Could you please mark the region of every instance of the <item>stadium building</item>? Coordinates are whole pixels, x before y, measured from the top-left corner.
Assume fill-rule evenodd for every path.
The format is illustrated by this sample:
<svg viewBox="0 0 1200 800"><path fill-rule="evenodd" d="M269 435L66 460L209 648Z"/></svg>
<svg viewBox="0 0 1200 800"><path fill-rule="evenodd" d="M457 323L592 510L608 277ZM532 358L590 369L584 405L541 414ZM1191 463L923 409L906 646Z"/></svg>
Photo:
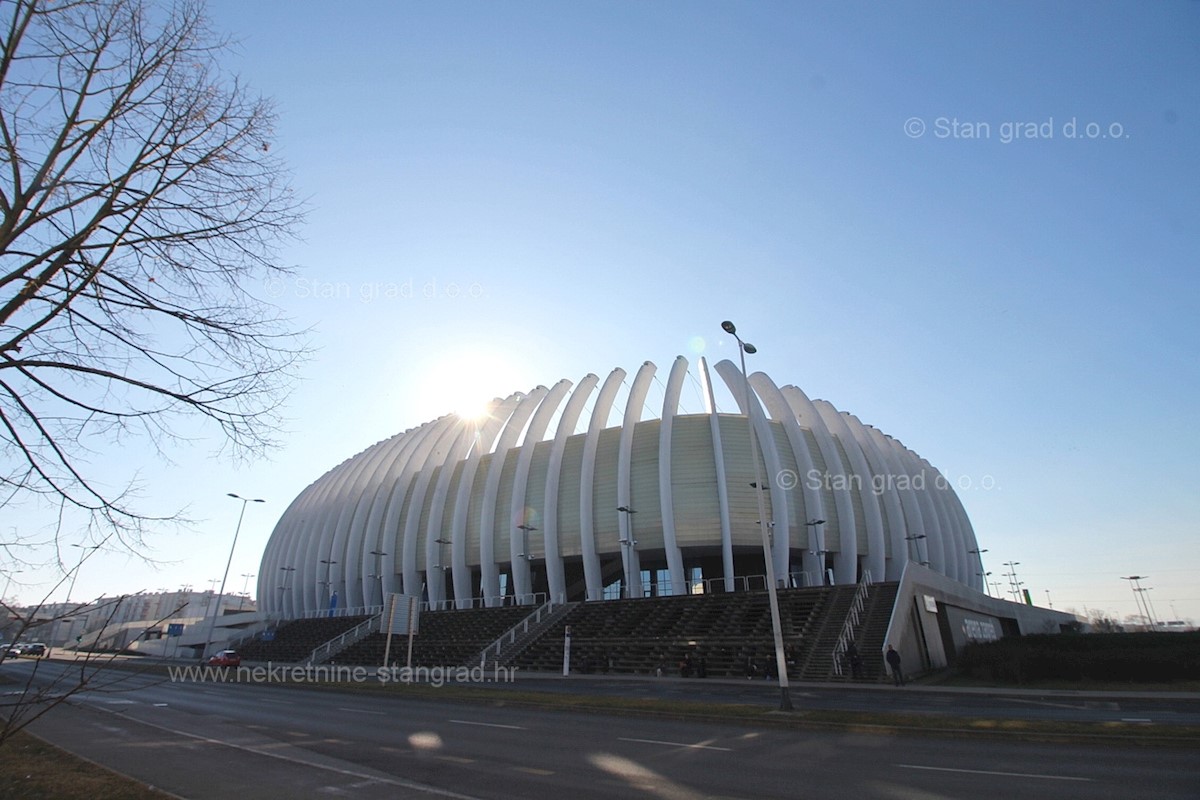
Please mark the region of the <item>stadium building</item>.
<svg viewBox="0 0 1200 800"><path fill-rule="evenodd" d="M774 575L782 588L853 584L864 580L899 581L910 566L965 597L985 597L980 549L959 498L938 470L901 442L791 385L781 386L761 371L746 378L731 360L710 365L678 357L663 380L656 365L646 361L632 377L616 368L602 381L595 374L495 400L480 421L447 415L378 443L329 471L300 493L278 522L262 558L258 586L259 608L276 617L293 618L342 611L376 612L390 592L416 595L434 609L763 590L766 568L761 522L766 521ZM657 417L644 411L652 389L661 389L662 405ZM685 391L700 398L699 414L680 410ZM718 412L716 396L732 397L739 413Z"/></svg>

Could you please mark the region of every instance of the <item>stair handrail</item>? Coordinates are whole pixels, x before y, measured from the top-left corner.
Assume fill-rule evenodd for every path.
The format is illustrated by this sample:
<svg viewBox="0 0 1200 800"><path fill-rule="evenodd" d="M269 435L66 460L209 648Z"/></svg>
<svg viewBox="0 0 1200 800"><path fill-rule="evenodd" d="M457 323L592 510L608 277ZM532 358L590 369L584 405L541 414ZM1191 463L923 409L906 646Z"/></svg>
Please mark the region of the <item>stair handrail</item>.
<svg viewBox="0 0 1200 800"><path fill-rule="evenodd" d="M551 598L495 640L486 646L479 654L479 663L484 664L489 653L494 649L498 658L505 643L511 644L515 643L518 633L524 634L528 632L531 624L536 625L540 623L544 617L548 616L556 606L565 605L565 602L560 603Z"/></svg>
<svg viewBox="0 0 1200 800"><path fill-rule="evenodd" d="M306 664L319 664L350 644L358 641L382 626L382 612L367 619L349 630L315 648L306 660Z"/></svg>
<svg viewBox="0 0 1200 800"><path fill-rule="evenodd" d="M856 588L854 596L851 602L851 606L832 654L834 675L842 676L842 661L847 645L854 640L854 629L858 625L861 614L865 606L865 601L869 593L869 588L871 584L871 574L869 570L864 570L861 578Z"/></svg>

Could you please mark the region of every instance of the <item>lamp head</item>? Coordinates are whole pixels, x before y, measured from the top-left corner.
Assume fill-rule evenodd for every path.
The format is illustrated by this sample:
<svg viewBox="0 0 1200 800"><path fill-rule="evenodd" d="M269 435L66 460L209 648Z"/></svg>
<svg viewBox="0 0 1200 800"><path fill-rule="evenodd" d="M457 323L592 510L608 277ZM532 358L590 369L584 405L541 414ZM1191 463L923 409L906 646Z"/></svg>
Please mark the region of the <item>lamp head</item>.
<svg viewBox="0 0 1200 800"><path fill-rule="evenodd" d="M757 352L757 348L752 344L748 342L741 343L743 350L748 354L754 354Z"/></svg>
<svg viewBox="0 0 1200 800"><path fill-rule="evenodd" d="M734 335L736 335L736 327L732 321L725 320L721 324L722 329L727 333Z"/></svg>

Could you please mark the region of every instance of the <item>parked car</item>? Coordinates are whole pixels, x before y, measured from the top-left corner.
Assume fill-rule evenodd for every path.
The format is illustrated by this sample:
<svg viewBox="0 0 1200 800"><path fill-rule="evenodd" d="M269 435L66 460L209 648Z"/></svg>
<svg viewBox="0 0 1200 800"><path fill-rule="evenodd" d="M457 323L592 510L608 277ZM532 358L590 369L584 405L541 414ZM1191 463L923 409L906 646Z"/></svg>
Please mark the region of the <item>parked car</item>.
<svg viewBox="0 0 1200 800"><path fill-rule="evenodd" d="M47 648L45 644L40 642L23 645L21 648L21 655L25 655L37 657L45 656Z"/></svg>
<svg viewBox="0 0 1200 800"><path fill-rule="evenodd" d="M207 664L215 666L240 666L241 659L239 654L233 650L223 650L209 658Z"/></svg>

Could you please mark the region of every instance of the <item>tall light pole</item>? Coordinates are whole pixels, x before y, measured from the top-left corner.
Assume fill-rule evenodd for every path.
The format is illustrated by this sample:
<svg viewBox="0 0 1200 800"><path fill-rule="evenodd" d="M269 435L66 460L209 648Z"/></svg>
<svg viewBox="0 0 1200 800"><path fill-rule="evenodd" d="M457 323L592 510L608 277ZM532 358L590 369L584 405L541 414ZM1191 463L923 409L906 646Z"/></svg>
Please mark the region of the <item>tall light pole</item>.
<svg viewBox="0 0 1200 800"><path fill-rule="evenodd" d="M382 565L382 560L387 554L385 551L373 550L369 554L376 557L376 575L372 577L378 577L380 588L380 600L381 606L385 604Z"/></svg>
<svg viewBox="0 0 1200 800"><path fill-rule="evenodd" d="M633 520L632 514L638 513L633 509L625 506L618 506L617 511L621 513L627 524L627 533L623 535L619 534L618 541L626 551L624 568L625 572L625 597L630 598L641 595L640 586L636 596L634 592L634 561L637 542L634 537Z"/></svg>
<svg viewBox="0 0 1200 800"><path fill-rule="evenodd" d="M12 570L7 574L7 578L3 592L0 595L0 601L4 600L7 596L7 593L9 589L14 575L23 572L23 570Z"/></svg>
<svg viewBox="0 0 1200 800"><path fill-rule="evenodd" d="M327 589L326 606L332 606L333 600L333 593L331 577L331 567L339 562L331 558L329 559L321 559L320 563L326 565L326 580L323 582ZM330 608L329 617L334 616L334 609Z"/></svg>
<svg viewBox="0 0 1200 800"><path fill-rule="evenodd" d="M525 523L515 527L522 533L520 558L524 561L523 569L527 582L527 586L530 602L533 603L533 585L531 564L533 557L529 550L529 533L538 530L538 527ZM516 580L515 569L516 569L514 564L514 581Z"/></svg>
<svg viewBox="0 0 1200 800"><path fill-rule="evenodd" d="M917 534L904 537L906 541L911 543L910 560L915 561L925 566L928 562L921 559L919 541L927 538L927 534ZM916 557L913 557L914 553Z"/></svg>
<svg viewBox="0 0 1200 800"><path fill-rule="evenodd" d="M977 548L967 551L971 554L975 554L977 557L979 567L979 571L977 574L984 576L986 571L983 564L982 558L982 554L989 551L985 548L981 549ZM985 593L986 591L986 585L985 587ZM985 576L983 579L986 580Z"/></svg>
<svg viewBox="0 0 1200 800"><path fill-rule="evenodd" d="M57 634L61 620L66 613L65 609L69 604L79 572L83 563L95 550L99 549L103 545L84 545L73 542L72 547L80 548L81 552L75 568L71 569L71 580L69 584L66 598L64 602L64 613L55 615L55 619L48 645L51 650L56 644ZM75 620L71 620L71 627L68 631L68 639ZM50 654L48 650L47 656Z"/></svg>
<svg viewBox="0 0 1200 800"><path fill-rule="evenodd" d="M1121 579L1131 581L1131 588L1134 593L1135 603L1139 614L1145 619L1149 620L1149 614L1143 608L1143 598L1139 591L1140 587L1139 580L1148 579L1149 576L1133 575L1131 576L1122 576Z"/></svg>
<svg viewBox="0 0 1200 800"><path fill-rule="evenodd" d="M810 551L815 555L817 551L824 551L824 542L820 527L827 522L823 519L814 519L806 522L805 525L813 529L815 543L812 541L809 542ZM819 565L819 581L817 585L824 585L826 573L823 558L821 555Z"/></svg>
<svg viewBox="0 0 1200 800"><path fill-rule="evenodd" d="M777 671L780 690L780 711L790 711L794 708L791 703L786 660L783 643L782 628L773 558L762 493L758 488L762 483L758 460L758 446L752 411L750 389L744 355L757 353L756 348L739 337L734 322L726 320L721 323L722 329L734 337L738 344L743 384L745 406L751 446L751 458L755 472L755 493L758 509L759 528L761 533L770 610L772 623Z"/></svg>
<svg viewBox="0 0 1200 800"><path fill-rule="evenodd" d="M220 611L220 605L223 598L225 586L245 512L246 506L249 502L262 503L267 502L263 499L251 498L245 498L233 493L226 493L229 497L240 500L242 504L228 558L220 586L220 590L216 599L216 605L209 626L201 656L202 660L206 657L212 638L215 627L216 618Z"/></svg>
<svg viewBox="0 0 1200 800"><path fill-rule="evenodd" d="M248 597L248 583L251 578L255 577L255 575L250 573L245 573L241 575L245 579L244 582L243 589L239 603L239 613L242 609L244 600Z"/></svg>
<svg viewBox="0 0 1200 800"><path fill-rule="evenodd" d="M1009 578L1010 588L1015 602L1020 602L1019 588L1022 583L1017 578L1015 566L1020 565L1021 562L1010 561L1003 564L1009 568L1009 572L1003 574Z"/></svg>

